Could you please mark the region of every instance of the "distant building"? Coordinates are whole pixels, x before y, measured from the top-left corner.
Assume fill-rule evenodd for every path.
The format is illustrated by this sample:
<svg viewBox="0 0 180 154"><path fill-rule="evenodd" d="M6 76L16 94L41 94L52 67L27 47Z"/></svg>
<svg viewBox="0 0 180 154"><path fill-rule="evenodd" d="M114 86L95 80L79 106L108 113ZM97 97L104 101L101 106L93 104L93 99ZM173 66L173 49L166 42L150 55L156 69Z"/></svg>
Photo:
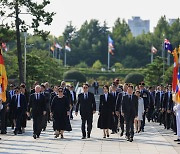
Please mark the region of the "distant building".
<svg viewBox="0 0 180 154"><path fill-rule="evenodd" d="M144 33L148 33L150 30L150 21L148 20L143 20L139 17L138 16L134 16L134 17L131 18L133 19L128 19L128 24L133 35L135 37L143 33L144 31Z"/></svg>
<svg viewBox="0 0 180 154"><path fill-rule="evenodd" d="M170 26L178 19L169 19L169 24Z"/></svg>

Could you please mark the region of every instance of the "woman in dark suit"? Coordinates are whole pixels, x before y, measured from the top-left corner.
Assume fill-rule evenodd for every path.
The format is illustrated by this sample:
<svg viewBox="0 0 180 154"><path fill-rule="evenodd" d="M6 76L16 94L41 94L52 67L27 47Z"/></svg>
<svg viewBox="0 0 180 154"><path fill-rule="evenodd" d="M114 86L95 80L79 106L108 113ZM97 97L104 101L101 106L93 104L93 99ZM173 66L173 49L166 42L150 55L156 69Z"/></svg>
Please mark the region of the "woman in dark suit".
<svg viewBox="0 0 180 154"><path fill-rule="evenodd" d="M113 106L112 95L108 92L109 90L109 88L106 84L104 87L103 85L104 94L102 95L100 95L100 100L99 111L98 128L103 129L104 136L103 138L109 137L109 129L111 129L112 125L112 115L114 114L113 111Z"/></svg>
<svg viewBox="0 0 180 154"><path fill-rule="evenodd" d="M69 110L70 109L68 100L66 96L65 97L63 93L63 89L61 86L58 91L58 95L54 97L52 101L51 112L51 116L53 116L54 120L55 137L55 138L59 137L60 134L62 139L63 138L64 138L63 136L64 130L70 131L71 130L67 130L68 125L70 125L68 116L69 116L70 113Z"/></svg>

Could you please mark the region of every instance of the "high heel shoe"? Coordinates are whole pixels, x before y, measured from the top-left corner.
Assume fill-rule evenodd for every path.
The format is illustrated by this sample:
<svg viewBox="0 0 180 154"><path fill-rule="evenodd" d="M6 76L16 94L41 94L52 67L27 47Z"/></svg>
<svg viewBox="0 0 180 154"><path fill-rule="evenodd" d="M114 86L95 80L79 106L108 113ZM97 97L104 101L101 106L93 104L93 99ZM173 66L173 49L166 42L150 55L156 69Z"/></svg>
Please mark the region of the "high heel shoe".
<svg viewBox="0 0 180 154"><path fill-rule="evenodd" d="M64 139L64 137L61 133L61 139Z"/></svg>

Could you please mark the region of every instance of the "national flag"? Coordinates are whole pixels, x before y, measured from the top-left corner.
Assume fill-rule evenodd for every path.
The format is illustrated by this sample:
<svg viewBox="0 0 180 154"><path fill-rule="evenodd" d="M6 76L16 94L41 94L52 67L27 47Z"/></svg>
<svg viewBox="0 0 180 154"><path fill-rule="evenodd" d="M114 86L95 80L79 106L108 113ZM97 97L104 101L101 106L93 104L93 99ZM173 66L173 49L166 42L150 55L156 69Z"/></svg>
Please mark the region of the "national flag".
<svg viewBox="0 0 180 154"><path fill-rule="evenodd" d="M173 92L176 92L177 91L178 79L178 64L179 66L178 62L179 64L178 59L178 55L176 49L174 49L174 51L172 53L174 57L174 62L173 73L172 88Z"/></svg>
<svg viewBox="0 0 180 154"><path fill-rule="evenodd" d="M114 42L108 34L108 52L113 55L114 55L114 51L113 53L114 49Z"/></svg>
<svg viewBox="0 0 180 154"><path fill-rule="evenodd" d="M70 53L71 50L69 42L66 42L65 46L65 50L69 51Z"/></svg>
<svg viewBox="0 0 180 154"><path fill-rule="evenodd" d="M6 91L8 82L5 68L4 61L2 54L2 48L0 48L0 99L4 102L6 102Z"/></svg>
<svg viewBox="0 0 180 154"><path fill-rule="evenodd" d="M151 51L154 55L155 54L157 53L157 49L153 46L151 47Z"/></svg>
<svg viewBox="0 0 180 154"><path fill-rule="evenodd" d="M171 53L172 53L173 49L172 45L168 39L164 39L164 49Z"/></svg>
<svg viewBox="0 0 180 154"><path fill-rule="evenodd" d="M62 49L61 45L57 43L54 43L54 47L59 48L57 49Z"/></svg>
<svg viewBox="0 0 180 154"><path fill-rule="evenodd" d="M7 52L8 49L7 48L6 43L2 43L1 47L2 45L2 49L3 49Z"/></svg>

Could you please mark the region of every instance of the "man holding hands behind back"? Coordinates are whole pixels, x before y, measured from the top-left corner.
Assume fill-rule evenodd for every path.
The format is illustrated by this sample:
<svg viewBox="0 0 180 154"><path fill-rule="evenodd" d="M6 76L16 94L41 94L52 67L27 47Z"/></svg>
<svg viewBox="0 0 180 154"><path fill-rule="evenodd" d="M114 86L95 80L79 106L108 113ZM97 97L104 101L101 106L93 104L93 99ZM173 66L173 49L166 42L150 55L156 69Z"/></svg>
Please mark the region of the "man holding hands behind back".
<svg viewBox="0 0 180 154"><path fill-rule="evenodd" d="M78 115L79 105L80 107L80 112L82 123L81 127L82 133L82 139L85 139L86 137L86 132L85 127L86 121L87 123L87 138L90 138L91 131L92 129L93 115L96 111L96 104L94 94L93 94L89 92L88 93L88 89L89 85L86 83L84 83L83 86L83 93L79 94L78 97L78 101L76 107L76 116Z"/></svg>

